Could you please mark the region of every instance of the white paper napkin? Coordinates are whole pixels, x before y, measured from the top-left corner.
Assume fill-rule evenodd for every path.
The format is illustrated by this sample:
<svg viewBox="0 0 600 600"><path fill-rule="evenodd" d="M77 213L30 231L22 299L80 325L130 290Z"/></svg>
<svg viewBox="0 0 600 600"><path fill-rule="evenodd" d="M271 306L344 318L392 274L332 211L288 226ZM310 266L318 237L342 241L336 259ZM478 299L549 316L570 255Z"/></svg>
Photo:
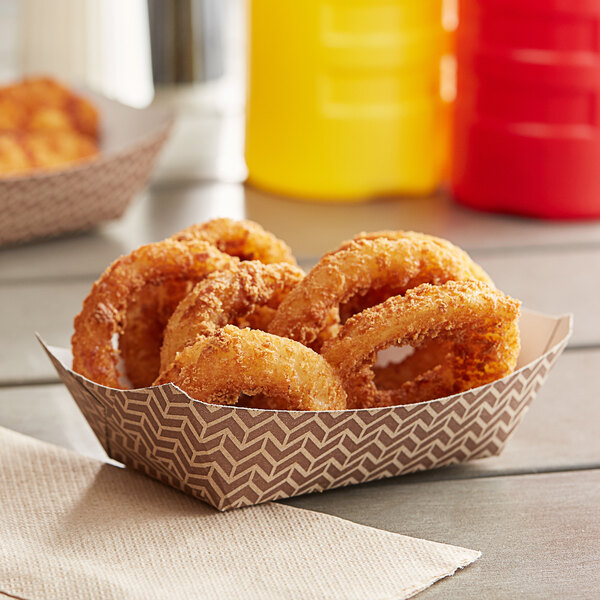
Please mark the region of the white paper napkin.
<svg viewBox="0 0 600 600"><path fill-rule="evenodd" d="M114 467L0 428L0 592L26 600L99 599L247 599L268 600L328 599L393 600L407 598L479 558L480 552L408 537L351 523L339 518L273 503L221 513L204 504L129 470Z"/></svg>

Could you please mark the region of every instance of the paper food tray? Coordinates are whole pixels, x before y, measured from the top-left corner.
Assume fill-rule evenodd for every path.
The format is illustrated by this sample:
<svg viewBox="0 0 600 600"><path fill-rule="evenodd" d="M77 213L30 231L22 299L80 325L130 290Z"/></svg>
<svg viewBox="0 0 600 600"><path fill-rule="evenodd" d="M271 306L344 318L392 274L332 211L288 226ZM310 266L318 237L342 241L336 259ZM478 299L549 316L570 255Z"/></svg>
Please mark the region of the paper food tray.
<svg viewBox="0 0 600 600"><path fill-rule="evenodd" d="M70 370L71 358L70 350L44 346L57 371L110 457L223 510L251 505L268 501L467 461L499 454L520 421L554 363L565 347L571 332L571 316L553 317L524 311L520 323L522 348L515 372L500 380L460 394L417 404L383 408L309 412L265 410L207 404L193 399L172 384L134 390L116 390L99 385Z"/></svg>
<svg viewBox="0 0 600 600"><path fill-rule="evenodd" d="M96 106L100 114L100 155L95 159L46 171L35 171L30 174L0 178L0 245L23 242L89 228L101 222L120 217L137 192L144 186L150 175L158 153L169 134L174 119L169 111L157 108L135 109L90 92L84 93Z"/></svg>

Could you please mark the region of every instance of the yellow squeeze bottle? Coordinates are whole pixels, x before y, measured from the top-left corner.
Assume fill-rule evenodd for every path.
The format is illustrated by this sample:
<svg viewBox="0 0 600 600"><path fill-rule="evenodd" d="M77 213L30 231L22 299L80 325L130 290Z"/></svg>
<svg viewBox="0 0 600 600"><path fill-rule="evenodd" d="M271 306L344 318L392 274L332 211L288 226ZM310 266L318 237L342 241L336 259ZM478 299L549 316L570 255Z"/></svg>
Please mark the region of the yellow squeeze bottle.
<svg viewBox="0 0 600 600"><path fill-rule="evenodd" d="M379 196L431 193L439 184L446 157L448 126L448 113L440 96L440 60L449 39L442 26L442 0L249 0L249 60L246 132L246 158L250 183L276 193L318 200L360 201Z"/></svg>

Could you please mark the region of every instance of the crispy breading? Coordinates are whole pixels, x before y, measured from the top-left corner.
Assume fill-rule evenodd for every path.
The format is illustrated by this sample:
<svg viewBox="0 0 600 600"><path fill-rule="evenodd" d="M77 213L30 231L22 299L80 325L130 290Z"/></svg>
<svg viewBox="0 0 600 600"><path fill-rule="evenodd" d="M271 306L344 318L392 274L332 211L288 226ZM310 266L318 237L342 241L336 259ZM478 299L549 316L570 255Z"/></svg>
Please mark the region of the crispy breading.
<svg viewBox="0 0 600 600"><path fill-rule="evenodd" d="M279 399L286 410L342 410L346 408L346 395L337 376L321 355L297 342L261 331L248 329L240 329L232 325L227 325L211 336L205 337L191 346L185 348L167 370L163 372L154 384L174 383L193 398L209 403L220 404L237 404L241 394L252 396L260 394L275 401Z"/></svg>
<svg viewBox="0 0 600 600"><path fill-rule="evenodd" d="M338 250L325 255L281 304L269 328L270 332L299 341L307 345L313 342L324 327L331 310L346 305L357 297L359 304L366 293L383 294L378 303L391 295L398 295L422 283L441 284L451 280L466 280L475 278L475 274L481 276L468 255L448 242L441 245L437 239L420 233L394 238L378 237L374 239L358 239L347 243Z"/></svg>
<svg viewBox="0 0 600 600"><path fill-rule="evenodd" d="M150 385L160 372L160 352L165 328L170 317L179 303L192 288L194 283L176 282L165 282L159 285L149 284L133 295L128 306L125 327L119 338L119 347L121 351L126 373L134 387L144 387ZM173 235L169 239L182 242L201 241L211 243L221 251L242 260L257 260L267 264L280 263L297 264L290 249L284 242L265 230L257 223L247 220L236 221L226 218L220 218L193 225ZM254 319L260 315L256 314L249 318Z"/></svg>
<svg viewBox="0 0 600 600"><path fill-rule="evenodd" d="M338 337L324 345L323 355L342 379L348 396L348 405L352 408L369 408L419 402L458 393L490 382L503 377L514 370L520 349L518 323L521 303L480 281L450 281L442 285L423 284L407 291L404 296L395 296L376 306L365 310L349 319L340 330ZM453 345L444 362L391 390L376 389L371 368L379 351L392 345L419 347L423 343L434 339Z"/></svg>
<svg viewBox="0 0 600 600"><path fill-rule="evenodd" d="M212 335L227 324L242 325L249 317L253 322L254 328L266 329L270 321L258 324L253 316L258 308L276 309L282 301L304 276L303 271L297 267L286 263L264 264L258 261L244 261L235 269L212 273L195 285L194 289L181 301L169 321L165 330L161 353L161 371L167 368L174 360L178 352L201 337ZM267 315L272 318L274 311Z"/></svg>
<svg viewBox="0 0 600 600"><path fill-rule="evenodd" d="M113 335L122 333L132 296L150 282L160 283L167 280L198 281L214 270L227 268L239 260L221 252L207 242L180 243L170 239L141 247L113 262L93 285L91 291L84 301L82 310L75 319L72 339L73 361L73 370L102 385L122 389L117 368L118 355L112 344Z"/></svg>

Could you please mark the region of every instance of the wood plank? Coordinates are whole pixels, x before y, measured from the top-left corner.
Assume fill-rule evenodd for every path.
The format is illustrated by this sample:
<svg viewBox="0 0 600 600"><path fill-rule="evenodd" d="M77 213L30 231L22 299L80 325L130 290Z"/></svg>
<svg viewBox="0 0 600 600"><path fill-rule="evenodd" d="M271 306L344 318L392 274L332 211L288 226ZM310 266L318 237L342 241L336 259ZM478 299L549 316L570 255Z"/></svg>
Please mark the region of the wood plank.
<svg viewBox="0 0 600 600"><path fill-rule="evenodd" d="M61 384L54 384L0 389L0 425L38 439L74 450L84 455L106 461L107 457L105 452L65 387Z"/></svg>
<svg viewBox="0 0 600 600"><path fill-rule="evenodd" d="M0 345L0 384L29 382L57 378L55 371L33 334L38 331L47 343L58 346L69 346L73 328L73 319L80 310L84 298L88 294L92 284L91 280L85 281L69 281L37 284L33 283L0 286L0 306L2 341Z"/></svg>
<svg viewBox="0 0 600 600"><path fill-rule="evenodd" d="M561 358L501 456L397 478L398 483L487 477L504 474L518 474L600 467L600 439L596 427L600 420L600 404L594 379L600 360L600 350L569 352ZM66 388L61 384L43 386L29 386L0 389L0 424L44 440L78 450L81 446L73 445L72 440L85 441L94 436L81 418L65 418L74 412L78 412ZM40 348L36 349L39 356L46 359Z"/></svg>
<svg viewBox="0 0 600 600"><path fill-rule="evenodd" d="M362 485L284 501L294 506L327 513L367 525L408 535L482 550L483 556L476 563L419 595L422 599L453 598L476 600L483 598L513 598L528 599L551 598L594 598L598 596L600 551L600 470L563 473L490 478L484 479L407 484L398 480Z"/></svg>
<svg viewBox="0 0 600 600"><path fill-rule="evenodd" d="M358 232L398 229L419 231L446 238L469 251L480 249L529 248L590 244L597 245L600 241L600 222L575 223L553 222L479 212L458 206L448 195L441 193L430 197L391 199L356 204L308 202L277 197L249 187L245 191L247 216L284 237L302 260L315 259Z"/></svg>
<svg viewBox="0 0 600 600"><path fill-rule="evenodd" d="M600 343L600 313L598 309L600 294L600 278L595 274L600 273L600 249L549 250L545 252L525 252L491 255L475 252L473 256L486 270L500 289L516 298L520 299L525 307L551 314L574 313L574 333L571 341L572 345L596 345Z"/></svg>
<svg viewBox="0 0 600 600"><path fill-rule="evenodd" d="M366 204L327 204L293 201L266 195L237 184L208 183L204 185L155 187L135 201L122 219L99 227L88 233L4 249L0 252L0 281L55 277L96 276L116 257L140 245L162 239L191 224L220 216L254 219L289 243L297 256L304 264L315 262L322 254L360 231L388 229L411 229L445 237L470 251L485 250L489 253L508 248L542 249L567 245L600 247L600 223L552 223L473 212L456 205L443 195L437 197L374 202Z"/></svg>

